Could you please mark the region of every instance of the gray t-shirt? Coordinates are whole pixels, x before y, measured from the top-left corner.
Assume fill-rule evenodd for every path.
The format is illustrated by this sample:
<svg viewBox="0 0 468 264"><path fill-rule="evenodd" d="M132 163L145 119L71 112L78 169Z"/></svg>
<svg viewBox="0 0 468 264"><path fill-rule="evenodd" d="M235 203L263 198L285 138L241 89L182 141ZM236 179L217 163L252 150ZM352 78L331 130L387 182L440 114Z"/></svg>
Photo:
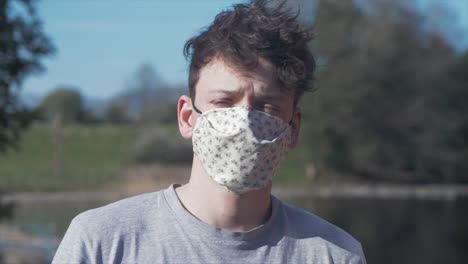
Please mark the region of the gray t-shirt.
<svg viewBox="0 0 468 264"><path fill-rule="evenodd" d="M122 200L103 207L84 212L73 219L59 247L52 263L195 263L356 263L366 264L360 243L344 231L309 212L289 205L272 196L272 215L265 224L246 232L235 232L215 227L200 221L183 208L172 185L167 189L157 192L145 194Z"/></svg>

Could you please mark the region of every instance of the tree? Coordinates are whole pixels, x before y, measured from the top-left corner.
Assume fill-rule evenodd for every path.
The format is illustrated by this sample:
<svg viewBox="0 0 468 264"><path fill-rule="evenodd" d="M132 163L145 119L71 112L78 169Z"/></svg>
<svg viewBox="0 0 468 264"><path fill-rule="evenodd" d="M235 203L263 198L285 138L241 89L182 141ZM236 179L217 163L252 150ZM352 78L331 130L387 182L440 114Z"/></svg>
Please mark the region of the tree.
<svg viewBox="0 0 468 264"><path fill-rule="evenodd" d="M445 73L438 80L438 86L445 88L440 90L440 95L433 98L433 103L444 116L447 124L441 132L439 136L440 146L436 153L444 159L445 163L448 163L447 168L456 180L467 182L468 168L468 102L468 50L452 64L448 68Z"/></svg>
<svg viewBox="0 0 468 264"><path fill-rule="evenodd" d="M176 121L176 119L174 115L178 97L186 90L187 87L170 85L164 82L159 76L154 68L151 64L146 63L139 66L127 84L127 90L122 94L113 100L120 101L125 101L129 110L131 118L141 123L170 123Z"/></svg>
<svg viewBox="0 0 468 264"><path fill-rule="evenodd" d="M153 66L147 62L138 67L134 74L128 83L128 94L127 96L130 100L131 107L136 111L135 115L137 120L141 122L146 122L151 120L154 107L156 106L155 98L160 97L159 99L164 100L164 94L160 94L160 93L166 85L165 83L157 73Z"/></svg>
<svg viewBox="0 0 468 264"><path fill-rule="evenodd" d="M36 117L34 112L21 105L18 98L18 93L22 83L26 77L32 74L41 72L44 68L40 60L54 52L54 48L49 38L44 34L41 22L37 14L34 0L23 0L19 1L7 0L0 0L0 152L4 152L9 148L14 146L19 139L21 131Z"/></svg>
<svg viewBox="0 0 468 264"><path fill-rule="evenodd" d="M450 148L440 140L452 134L454 124L460 122L463 111L457 111L457 114L449 114L447 105L443 106L442 102L448 99L444 92L452 89L447 87L449 78L445 72L456 59L456 54L441 33L424 29L424 17L404 1L379 0L375 1L354 1L318 1L316 19L317 38L315 49L318 54L321 65L318 73L319 97L318 113L319 119L315 129L319 131L325 165L332 170L371 180L380 180L414 182L450 182L463 180L461 175L467 175L467 171L462 169L459 149ZM451 81L452 88L458 87Z"/></svg>
<svg viewBox="0 0 468 264"><path fill-rule="evenodd" d="M58 119L62 122L66 123L75 122L81 121L83 116L83 106L81 94L77 90L70 88L65 87L61 87L56 89L49 94L44 98L39 106L39 110L43 118L50 121Z"/></svg>
<svg viewBox="0 0 468 264"><path fill-rule="evenodd" d="M105 109L104 113L104 117L105 121L115 124L126 124L132 121L130 117L129 112L128 102L122 98L118 98L113 100L109 103Z"/></svg>

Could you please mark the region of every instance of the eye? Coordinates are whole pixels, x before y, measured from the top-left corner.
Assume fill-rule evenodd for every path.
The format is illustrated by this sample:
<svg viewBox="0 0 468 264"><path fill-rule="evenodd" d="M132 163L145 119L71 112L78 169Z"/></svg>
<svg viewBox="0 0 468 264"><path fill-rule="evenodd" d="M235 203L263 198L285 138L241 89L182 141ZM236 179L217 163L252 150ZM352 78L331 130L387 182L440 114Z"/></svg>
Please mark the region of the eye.
<svg viewBox="0 0 468 264"><path fill-rule="evenodd" d="M217 107L222 108L232 107L232 102L230 100L224 99L221 99L217 100L213 100L212 103L214 105Z"/></svg>
<svg viewBox="0 0 468 264"><path fill-rule="evenodd" d="M272 114L276 114L282 111L280 109L278 106L271 104L262 104L258 106L257 109L264 112Z"/></svg>

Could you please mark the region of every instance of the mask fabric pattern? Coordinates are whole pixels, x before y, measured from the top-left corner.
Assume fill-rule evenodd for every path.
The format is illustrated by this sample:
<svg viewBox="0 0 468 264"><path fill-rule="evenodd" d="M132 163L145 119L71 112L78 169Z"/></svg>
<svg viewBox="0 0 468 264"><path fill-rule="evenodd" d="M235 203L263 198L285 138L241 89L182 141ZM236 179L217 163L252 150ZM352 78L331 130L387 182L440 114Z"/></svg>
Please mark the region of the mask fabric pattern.
<svg viewBox="0 0 468 264"><path fill-rule="evenodd" d="M247 107L234 107L230 108L219 108L207 111L200 115L194 128L192 139L194 152L198 157L207 173L215 182L226 187L231 191L241 193L262 188L268 184L280 165L281 161L289 149L291 133L290 125L279 118L261 111L251 110Z"/></svg>

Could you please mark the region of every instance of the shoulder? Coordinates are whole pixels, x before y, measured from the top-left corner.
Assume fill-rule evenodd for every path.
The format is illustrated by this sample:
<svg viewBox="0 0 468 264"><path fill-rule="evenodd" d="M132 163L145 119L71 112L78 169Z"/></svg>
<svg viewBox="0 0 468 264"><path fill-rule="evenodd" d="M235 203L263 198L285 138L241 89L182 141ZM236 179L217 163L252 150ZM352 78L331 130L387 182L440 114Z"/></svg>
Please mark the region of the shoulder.
<svg viewBox="0 0 468 264"><path fill-rule="evenodd" d="M130 252L135 249L134 241L137 241L147 233L151 233L158 226L164 221L164 215L167 215L162 204L164 200L162 191L135 196L118 201L102 207L86 211L80 214L73 219L57 250L53 263L109 263L120 262L119 259Z"/></svg>
<svg viewBox="0 0 468 264"><path fill-rule="evenodd" d="M352 253L364 258L360 242L351 235L342 229L331 223L312 213L284 202L280 201L285 218L286 224L287 234L297 239L309 239L320 240L324 243L326 247L336 247Z"/></svg>
<svg viewBox="0 0 468 264"><path fill-rule="evenodd" d="M97 235L102 232L106 233L111 232L115 233L121 231L126 230L137 225L142 225L149 215L157 211L160 206L162 198L162 191L158 192L148 193L128 198L94 209L89 210L82 213L75 217L72 222L73 225L81 227L85 227L87 233L91 235Z"/></svg>

